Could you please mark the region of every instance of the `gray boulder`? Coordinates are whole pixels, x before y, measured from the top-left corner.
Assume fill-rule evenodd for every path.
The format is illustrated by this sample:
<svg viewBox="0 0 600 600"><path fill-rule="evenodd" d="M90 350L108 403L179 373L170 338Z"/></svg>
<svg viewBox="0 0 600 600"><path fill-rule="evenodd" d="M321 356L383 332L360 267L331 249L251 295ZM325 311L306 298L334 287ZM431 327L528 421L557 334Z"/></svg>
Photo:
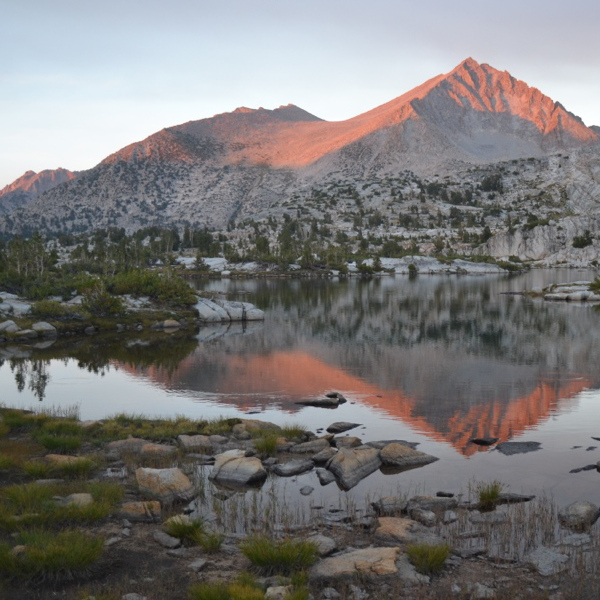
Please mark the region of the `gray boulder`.
<svg viewBox="0 0 600 600"><path fill-rule="evenodd" d="M57 335L57 330L54 326L49 323L42 321L33 324L31 327L38 335L45 337L53 337Z"/></svg>
<svg viewBox="0 0 600 600"><path fill-rule="evenodd" d="M208 478L215 482L227 485L240 486L249 485L263 482L267 477L267 473L259 459L255 457L246 457L244 452L240 450L231 450L216 456L214 467Z"/></svg>
<svg viewBox="0 0 600 600"><path fill-rule="evenodd" d="M140 491L146 495L164 502L172 502L176 500L182 500L191 499L194 494L194 487L186 475L178 468L161 469L143 468L138 468L136 472L136 478Z"/></svg>
<svg viewBox="0 0 600 600"><path fill-rule="evenodd" d="M598 518L599 514L599 508L594 504L587 501L577 501L560 510L558 515L559 521L562 525L571 529L579 531L587 529L593 525Z"/></svg>
<svg viewBox="0 0 600 600"><path fill-rule="evenodd" d="M364 446L357 448L350 449L346 448L340 449L334 457L327 463L326 468L333 473L341 487L348 490L354 487L363 479L378 469L382 465L378 449Z"/></svg>
<svg viewBox="0 0 600 600"><path fill-rule="evenodd" d="M279 476L285 477L289 477L303 473L312 470L314 466L312 460L293 460L286 463L278 464L274 465L271 470L274 473Z"/></svg>
<svg viewBox="0 0 600 600"><path fill-rule="evenodd" d="M401 468L405 467L408 468L429 464L438 460L438 458L419 451L398 443L390 443L382 448L380 452L382 463L386 466L391 466Z"/></svg>
<svg viewBox="0 0 600 600"><path fill-rule="evenodd" d="M366 548L349 552L333 557L326 558L313 566L309 572L309 579L315 582L340 579L345 580L358 578L375 579L381 577L397 575L396 560L399 552L399 548Z"/></svg>
<svg viewBox="0 0 600 600"><path fill-rule="evenodd" d="M336 434L342 433L360 426L361 425L357 423L345 422L336 422L327 427L327 432L331 433Z"/></svg>

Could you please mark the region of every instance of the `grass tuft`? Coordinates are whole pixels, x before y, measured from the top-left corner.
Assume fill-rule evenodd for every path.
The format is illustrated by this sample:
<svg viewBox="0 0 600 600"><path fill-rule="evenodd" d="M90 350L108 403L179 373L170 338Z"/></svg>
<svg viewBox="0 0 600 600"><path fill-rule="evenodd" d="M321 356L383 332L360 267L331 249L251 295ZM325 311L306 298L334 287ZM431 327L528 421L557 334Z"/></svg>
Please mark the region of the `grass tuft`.
<svg viewBox="0 0 600 600"><path fill-rule="evenodd" d="M494 509L498 503L502 491L504 487L504 484L497 480L486 483L478 483L475 489L478 499L478 508L482 511L490 511Z"/></svg>
<svg viewBox="0 0 600 600"><path fill-rule="evenodd" d="M280 435L285 438L289 440L298 440L302 439L304 435L307 431L307 427L303 425L297 424L284 424L281 428Z"/></svg>
<svg viewBox="0 0 600 600"><path fill-rule="evenodd" d="M414 544L410 545L405 549L409 559L415 567L418 572L425 575L436 574L440 572L443 568L444 564L450 553L450 547L446 544L426 544Z"/></svg>
<svg viewBox="0 0 600 600"><path fill-rule="evenodd" d="M77 530L67 530L57 533L53 531L36 530L21 533L17 539L18 552L6 544L1 544L0 549L0 573L9 578L14 578L34 580L69 580L87 574L90 568L101 556L103 548L103 539Z"/></svg>
<svg viewBox="0 0 600 600"><path fill-rule="evenodd" d="M254 440L254 445L255 449L259 455L264 456L272 456L276 454L278 442L278 435L269 434L258 438Z"/></svg>
<svg viewBox="0 0 600 600"><path fill-rule="evenodd" d="M318 559L318 550L316 544L307 541L287 539L279 542L263 535L253 535L240 544L241 551L253 564L259 572L266 575L279 574L288 574L306 569Z"/></svg>
<svg viewBox="0 0 600 600"><path fill-rule="evenodd" d="M265 596L263 592L258 588L253 586L238 583L228 584L221 582L216 582L212 583L202 583L191 586L188 591L188 596L190 600L264 600Z"/></svg>

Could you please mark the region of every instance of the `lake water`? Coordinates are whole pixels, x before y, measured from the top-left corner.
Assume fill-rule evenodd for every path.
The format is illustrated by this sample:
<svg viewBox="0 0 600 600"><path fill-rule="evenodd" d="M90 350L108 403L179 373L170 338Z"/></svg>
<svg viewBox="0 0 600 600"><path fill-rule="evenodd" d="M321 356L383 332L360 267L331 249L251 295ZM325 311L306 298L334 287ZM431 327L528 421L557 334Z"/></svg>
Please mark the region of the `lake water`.
<svg viewBox="0 0 600 600"><path fill-rule="evenodd" d="M302 423L315 432L338 420L360 423L361 427L347 433L368 441L396 438L419 443L418 449L438 457L439 461L419 469L394 474L374 473L349 493L355 498L403 492L465 492L471 482L499 479L510 491L551 495L561 505L581 498L600 503L600 475L596 471L568 472L600 461L600 417L600 313L588 305L550 303L507 294L556 282L592 279L596 272L571 270L535 271L515 276L444 276L390 277L368 280L214 280L197 285L214 296L251 301L266 311L265 323L203 327L196 337L163 334L110 337L94 336L68 344L63 340L37 348L0 348L0 401L5 405L29 408L79 405L82 419L97 419L119 412L142 413L149 416L186 415L192 417L240 416L282 423ZM502 441L538 441L540 451L510 456L469 443L473 437L498 437ZM313 472L284 482L290 493L306 484L315 488L311 502L332 500L335 485L322 488ZM334 391L342 392L349 402L334 410L299 406L296 402Z"/></svg>

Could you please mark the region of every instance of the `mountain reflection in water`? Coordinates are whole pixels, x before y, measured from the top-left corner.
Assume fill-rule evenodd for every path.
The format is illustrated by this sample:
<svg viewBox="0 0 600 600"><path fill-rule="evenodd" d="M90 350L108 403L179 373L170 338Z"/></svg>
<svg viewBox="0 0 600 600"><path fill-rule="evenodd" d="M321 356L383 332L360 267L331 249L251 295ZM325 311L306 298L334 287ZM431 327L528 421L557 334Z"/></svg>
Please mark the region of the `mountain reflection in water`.
<svg viewBox="0 0 600 600"><path fill-rule="evenodd" d="M591 279L595 273L564 271L538 271L515 277L462 277L428 276L332 282L324 280L222 280L199 284L206 292L251 300L266 312L265 324L202 327L195 340L185 336L134 339L114 338L100 345L94 337L79 343L77 347L46 348L22 358L11 356L8 348L1 349L21 390L28 384L41 398L52 379L52 359L75 357L82 369L97 373L113 365L172 394L196 398L205 393L222 405L244 412L260 410L280 411L282 423L292 413L310 414L295 403L337 389L350 400L373 412L373 425L380 419L401 421L413 431L436 441L448 443L467 457L482 449L468 442L474 437L497 437L504 442L541 424L585 389L598 387L597 372L600 356L597 334L600 315L590 307L533 301L501 292L519 291L557 281ZM320 415L320 420L352 420L350 408ZM106 414L113 414L121 409L105 398ZM369 432L370 439L377 439L376 431Z"/></svg>

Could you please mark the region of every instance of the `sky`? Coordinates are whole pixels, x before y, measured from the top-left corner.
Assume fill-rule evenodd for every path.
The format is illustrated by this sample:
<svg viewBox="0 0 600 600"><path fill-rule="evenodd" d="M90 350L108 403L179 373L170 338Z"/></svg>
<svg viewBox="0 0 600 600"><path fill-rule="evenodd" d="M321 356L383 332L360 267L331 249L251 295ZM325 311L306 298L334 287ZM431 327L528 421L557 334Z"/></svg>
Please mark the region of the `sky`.
<svg viewBox="0 0 600 600"><path fill-rule="evenodd" d="M418 0L173 0L0 0L3 27L0 39L0 189L29 170L64 168L77 171L91 168L108 155L163 128L229 111L241 106L272 108L292 103L326 120L344 120L387 102L440 73L447 73L467 57L509 72L559 102L589 125L600 125L600 3L596 0L505 0L501 3L464 0Z"/></svg>

